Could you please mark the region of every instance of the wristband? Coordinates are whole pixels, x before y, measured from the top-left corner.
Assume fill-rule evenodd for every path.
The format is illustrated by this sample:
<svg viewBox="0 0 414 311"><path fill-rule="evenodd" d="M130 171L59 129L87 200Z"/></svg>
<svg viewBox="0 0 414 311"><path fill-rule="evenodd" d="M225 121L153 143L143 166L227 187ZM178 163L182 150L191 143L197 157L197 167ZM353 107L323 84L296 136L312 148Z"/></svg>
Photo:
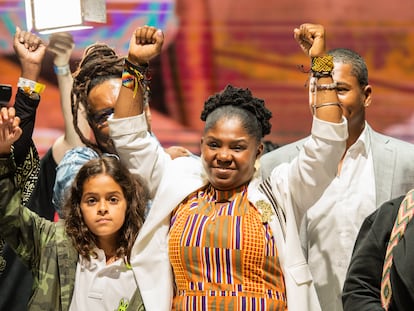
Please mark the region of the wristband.
<svg viewBox="0 0 414 311"><path fill-rule="evenodd" d="M337 88L337 83L335 82L328 84L316 84L316 89L317 91L332 90L336 90Z"/></svg>
<svg viewBox="0 0 414 311"><path fill-rule="evenodd" d="M148 64L144 65L137 65L133 64L127 59L125 59L123 71L122 76L122 86L133 90L133 97L135 97L138 91L138 88L141 88L142 91L145 92L147 88L147 81L146 76L148 72Z"/></svg>
<svg viewBox="0 0 414 311"><path fill-rule="evenodd" d="M326 76L330 76L334 66L333 61L333 56L331 55L324 55L326 56L321 56L313 57L311 63L311 69L313 76L318 78L321 77Z"/></svg>
<svg viewBox="0 0 414 311"><path fill-rule="evenodd" d="M53 66L55 74L60 76L67 75L71 73L69 64L68 64L61 66L57 66L55 65Z"/></svg>
<svg viewBox="0 0 414 311"><path fill-rule="evenodd" d="M20 77L18 81L18 82L17 86L23 90L26 94L31 95L34 93L41 94L44 90L46 86L45 85L32 80L27 79Z"/></svg>

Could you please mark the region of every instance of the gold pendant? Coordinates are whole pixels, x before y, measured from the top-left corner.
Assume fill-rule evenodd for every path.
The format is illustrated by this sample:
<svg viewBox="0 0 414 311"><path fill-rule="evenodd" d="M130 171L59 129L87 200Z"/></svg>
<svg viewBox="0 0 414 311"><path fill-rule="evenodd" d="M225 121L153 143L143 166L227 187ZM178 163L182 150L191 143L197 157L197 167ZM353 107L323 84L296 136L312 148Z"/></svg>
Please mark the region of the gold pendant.
<svg viewBox="0 0 414 311"><path fill-rule="evenodd" d="M271 219L271 218L274 214L271 204L263 200L258 200L255 204L256 208L260 211L263 224L264 223L268 223Z"/></svg>

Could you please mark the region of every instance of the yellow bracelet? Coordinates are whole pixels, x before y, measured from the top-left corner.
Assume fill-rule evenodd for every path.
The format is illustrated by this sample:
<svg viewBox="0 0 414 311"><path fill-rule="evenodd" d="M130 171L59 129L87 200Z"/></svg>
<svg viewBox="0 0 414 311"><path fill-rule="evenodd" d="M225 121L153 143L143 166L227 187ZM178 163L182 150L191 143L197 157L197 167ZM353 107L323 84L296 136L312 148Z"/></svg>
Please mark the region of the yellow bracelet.
<svg viewBox="0 0 414 311"><path fill-rule="evenodd" d="M123 73L122 74L122 86L133 90L133 96L135 99L139 86L144 93L148 85L146 76L148 72L148 65L137 65L133 64L125 58Z"/></svg>
<svg viewBox="0 0 414 311"><path fill-rule="evenodd" d="M31 80L20 77L18 81L18 82L17 86L23 90L26 94L30 95L33 93L41 94L43 92L46 87L44 84Z"/></svg>
<svg viewBox="0 0 414 311"><path fill-rule="evenodd" d="M312 57L311 69L313 76L318 77L320 77L326 75L331 75L334 66L333 61L333 56L331 55L326 55L324 56Z"/></svg>

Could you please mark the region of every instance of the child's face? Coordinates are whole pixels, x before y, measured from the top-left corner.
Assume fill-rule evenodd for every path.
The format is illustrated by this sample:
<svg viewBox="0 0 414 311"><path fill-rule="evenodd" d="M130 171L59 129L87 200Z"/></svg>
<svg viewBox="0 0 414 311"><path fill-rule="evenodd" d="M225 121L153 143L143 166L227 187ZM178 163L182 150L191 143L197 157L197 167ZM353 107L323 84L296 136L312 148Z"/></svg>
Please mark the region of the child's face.
<svg viewBox="0 0 414 311"><path fill-rule="evenodd" d="M83 186L83 193L80 206L84 220L87 226L92 233L97 236L98 243L101 242L114 240L114 248L118 237L118 233L124 222L126 213L127 203L122 190L120 186L115 182L113 178L105 174L98 174L86 180Z"/></svg>

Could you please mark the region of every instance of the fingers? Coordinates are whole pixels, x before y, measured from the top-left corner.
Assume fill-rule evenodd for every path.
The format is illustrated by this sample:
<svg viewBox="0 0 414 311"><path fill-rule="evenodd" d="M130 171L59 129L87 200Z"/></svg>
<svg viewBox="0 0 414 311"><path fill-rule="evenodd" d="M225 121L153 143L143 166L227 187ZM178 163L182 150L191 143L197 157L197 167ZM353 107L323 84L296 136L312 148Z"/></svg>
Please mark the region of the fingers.
<svg viewBox="0 0 414 311"><path fill-rule="evenodd" d="M325 31L323 26L316 24L304 23L298 28L294 29L294 38L299 44L303 51L311 57L322 55L325 53Z"/></svg>
<svg viewBox="0 0 414 311"><path fill-rule="evenodd" d="M63 66L68 64L73 50L75 46L75 43L73 37L70 33L65 32L63 33L56 33L52 34L49 38L49 43L46 49L54 55L54 64L57 66Z"/></svg>
<svg viewBox="0 0 414 311"><path fill-rule="evenodd" d="M0 153L7 153L10 151L10 147L21 135L22 131L19 126L20 122L20 118L15 115L15 109L12 107L3 107L0 111Z"/></svg>
<svg viewBox="0 0 414 311"><path fill-rule="evenodd" d="M29 50L30 51L34 51L42 44L42 40L34 34L30 33L31 32L22 31L20 37L20 42L24 44L25 48Z"/></svg>
<svg viewBox="0 0 414 311"><path fill-rule="evenodd" d="M131 37L128 54L128 60L135 64L142 64L140 65L148 64L148 62L160 53L164 40L164 36L161 30L151 26L143 26L136 29Z"/></svg>
<svg viewBox="0 0 414 311"><path fill-rule="evenodd" d="M72 35L69 33L53 33L49 38L48 50L52 52L53 53L64 53L68 50L72 50L74 48L75 44Z"/></svg>
<svg viewBox="0 0 414 311"><path fill-rule="evenodd" d="M0 121L2 125L7 124L13 124L13 123L15 116L15 111L14 107L2 107L0 111Z"/></svg>
<svg viewBox="0 0 414 311"><path fill-rule="evenodd" d="M43 42L38 36L30 32L25 31L21 30L18 26L16 29L14 41L14 47L18 49L18 44L24 45L25 49L26 49L32 52L32 51L36 51Z"/></svg>
<svg viewBox="0 0 414 311"><path fill-rule="evenodd" d="M187 149L183 147L179 146L173 146L163 149L169 154L172 159L174 159L178 157L188 156L191 155L191 152Z"/></svg>
<svg viewBox="0 0 414 311"><path fill-rule="evenodd" d="M74 41L72 34L68 32L59 32L57 33L52 33L49 37L49 41L65 41L73 43Z"/></svg>
<svg viewBox="0 0 414 311"><path fill-rule="evenodd" d="M138 27L135 31L136 44L142 44L140 45L149 44L162 44L164 37L162 31L156 28L157 27L148 26L144 26L142 27Z"/></svg>

